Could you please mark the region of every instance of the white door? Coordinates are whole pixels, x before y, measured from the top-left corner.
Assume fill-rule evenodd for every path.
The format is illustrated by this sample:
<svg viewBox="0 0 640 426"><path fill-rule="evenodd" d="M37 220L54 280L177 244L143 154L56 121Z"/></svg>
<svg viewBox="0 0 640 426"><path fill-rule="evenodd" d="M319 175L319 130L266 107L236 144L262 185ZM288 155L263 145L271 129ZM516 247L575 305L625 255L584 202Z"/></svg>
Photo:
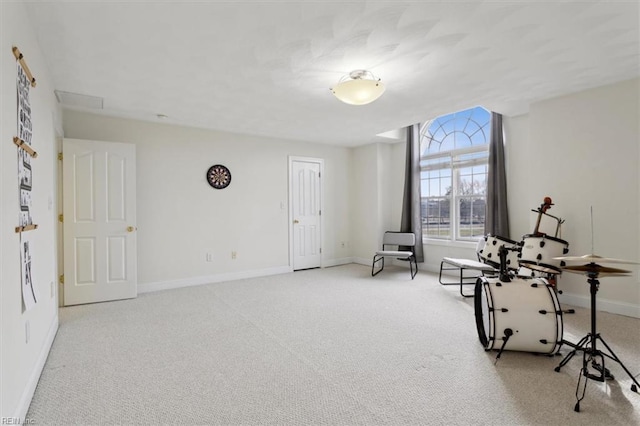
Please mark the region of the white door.
<svg viewBox="0 0 640 426"><path fill-rule="evenodd" d="M130 144L64 139L63 147L64 302L64 306L137 297L136 232L136 204L135 145Z"/></svg>
<svg viewBox="0 0 640 426"><path fill-rule="evenodd" d="M291 175L291 200L293 247L293 270L321 267L322 250L321 231L321 178L322 160L311 159L307 160L291 159L290 165Z"/></svg>

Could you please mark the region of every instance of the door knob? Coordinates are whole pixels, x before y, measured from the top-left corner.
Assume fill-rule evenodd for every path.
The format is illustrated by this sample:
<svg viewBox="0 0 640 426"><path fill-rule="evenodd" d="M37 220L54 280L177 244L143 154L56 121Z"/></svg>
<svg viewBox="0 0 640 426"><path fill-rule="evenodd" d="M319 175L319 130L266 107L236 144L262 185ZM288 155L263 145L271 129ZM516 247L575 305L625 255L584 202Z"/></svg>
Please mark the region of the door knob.
<svg viewBox="0 0 640 426"><path fill-rule="evenodd" d="M293 222L294 224L298 224L299 222L296 218Z"/></svg>
<svg viewBox="0 0 640 426"><path fill-rule="evenodd" d="M128 226L127 228L127 232L135 232L133 231L137 230L137 228L132 226Z"/></svg>

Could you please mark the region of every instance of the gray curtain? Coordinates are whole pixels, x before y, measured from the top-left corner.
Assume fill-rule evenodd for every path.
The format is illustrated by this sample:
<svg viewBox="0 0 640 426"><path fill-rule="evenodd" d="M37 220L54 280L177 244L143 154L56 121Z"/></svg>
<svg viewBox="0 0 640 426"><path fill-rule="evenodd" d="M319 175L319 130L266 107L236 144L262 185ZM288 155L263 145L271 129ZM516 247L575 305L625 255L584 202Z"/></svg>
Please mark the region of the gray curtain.
<svg viewBox="0 0 640 426"><path fill-rule="evenodd" d="M413 232L416 237L416 244L414 253L416 257L417 262L424 262L424 257L422 239L422 235L420 173L420 154L419 125L415 124L407 128L406 159L404 192L400 232Z"/></svg>
<svg viewBox="0 0 640 426"><path fill-rule="evenodd" d="M505 160L503 130L502 115L491 111L491 129L489 155L486 207L485 234L490 234L510 239L507 203L507 188L505 166Z"/></svg>

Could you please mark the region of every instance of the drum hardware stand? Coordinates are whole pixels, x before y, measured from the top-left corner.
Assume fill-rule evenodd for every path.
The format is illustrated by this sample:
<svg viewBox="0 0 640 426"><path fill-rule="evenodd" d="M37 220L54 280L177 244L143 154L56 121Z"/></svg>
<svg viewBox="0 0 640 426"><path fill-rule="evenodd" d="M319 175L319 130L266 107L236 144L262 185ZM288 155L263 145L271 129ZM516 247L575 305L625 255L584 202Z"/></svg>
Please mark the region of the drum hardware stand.
<svg viewBox="0 0 640 426"><path fill-rule="evenodd" d="M542 215L545 214L548 209L553 205L552 200L552 199L548 196L544 198L543 203L537 210L531 210L534 212L538 213L538 216L536 225L533 234L536 235L540 235L539 231L539 227L541 222Z"/></svg>
<svg viewBox="0 0 640 426"><path fill-rule="evenodd" d="M553 205L551 197L544 197L543 204L537 209L532 209L531 211L538 214L537 222L534 230L533 235L538 236L542 236L547 234L539 232L539 228L541 221L543 215L556 219L557 222L556 229L554 236L557 238L559 233L561 236L561 225L566 221L562 219L545 212Z"/></svg>
<svg viewBox="0 0 640 426"><path fill-rule="evenodd" d="M506 260L507 256L507 251L511 250L503 245L500 247L498 252L500 261L500 265L499 278L501 282L512 282L508 272Z"/></svg>
<svg viewBox="0 0 640 426"><path fill-rule="evenodd" d="M513 334L513 330L511 328L507 328L503 331L504 335L502 339L504 341L503 342L501 347L497 355L495 360L494 365L496 365L501 356L502 353L509 339Z"/></svg>
<svg viewBox="0 0 640 426"><path fill-rule="evenodd" d="M554 290L558 294L563 294L562 290L557 289L557 280L556 275L551 273L547 273L547 279ZM562 309L562 313L565 314L575 314L575 309ZM560 355L558 352L556 355Z"/></svg>
<svg viewBox="0 0 640 426"><path fill-rule="evenodd" d="M601 271L608 272L618 275L622 272L630 272L623 270L603 267L593 262L583 267L575 267L572 271L570 266L566 268L571 272L575 272L587 270L588 282L590 284L591 306L591 331L586 335L576 344L564 340L561 342L575 348L565 356L560 363L554 370L557 372L573 358L577 351L583 351L583 365L581 369L576 391L577 402L574 408L576 412L580 412L580 403L585 394L587 380L590 379L602 382L608 379L615 378L605 366L605 357L617 362L629 376L632 380L631 391L638 393L638 388L640 384L626 367L596 330L596 297L599 287L598 275ZM605 346L609 353L597 349L597 342L598 340ZM589 372L589 363L596 370L600 374L593 374ZM580 393L580 385L584 375L584 383L581 395Z"/></svg>
<svg viewBox="0 0 640 426"><path fill-rule="evenodd" d="M558 234L562 235L561 227L564 222L564 220L554 216L546 212L554 205L550 197L544 197L543 203L535 210L531 209L531 211L538 214L538 218L535 229L533 231L533 235L538 236L547 235L544 233L539 231L540 227L540 222L542 219L542 215L548 216L554 218L558 222L556 225L556 232L554 235L555 238L559 238Z"/></svg>
<svg viewBox="0 0 640 426"><path fill-rule="evenodd" d="M506 265L507 252L510 250L516 250L503 246L500 247L498 252L500 260L500 271L499 280L503 283L507 283L511 282L511 278L508 272ZM503 331L504 335L502 338L503 342L495 360L494 365L496 365L502 354L508 341L513 334L513 330L511 328L507 328Z"/></svg>

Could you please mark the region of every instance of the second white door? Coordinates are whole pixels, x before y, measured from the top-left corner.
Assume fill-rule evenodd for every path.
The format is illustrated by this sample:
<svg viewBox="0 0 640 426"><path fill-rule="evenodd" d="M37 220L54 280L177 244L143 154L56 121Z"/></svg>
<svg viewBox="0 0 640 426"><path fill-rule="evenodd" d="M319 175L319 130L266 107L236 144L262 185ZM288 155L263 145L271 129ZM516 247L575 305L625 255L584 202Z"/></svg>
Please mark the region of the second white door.
<svg viewBox="0 0 640 426"><path fill-rule="evenodd" d="M322 160L310 159L292 159L290 164L291 178L291 200L293 247L293 269L297 270L320 267L322 258L321 217L321 182Z"/></svg>

